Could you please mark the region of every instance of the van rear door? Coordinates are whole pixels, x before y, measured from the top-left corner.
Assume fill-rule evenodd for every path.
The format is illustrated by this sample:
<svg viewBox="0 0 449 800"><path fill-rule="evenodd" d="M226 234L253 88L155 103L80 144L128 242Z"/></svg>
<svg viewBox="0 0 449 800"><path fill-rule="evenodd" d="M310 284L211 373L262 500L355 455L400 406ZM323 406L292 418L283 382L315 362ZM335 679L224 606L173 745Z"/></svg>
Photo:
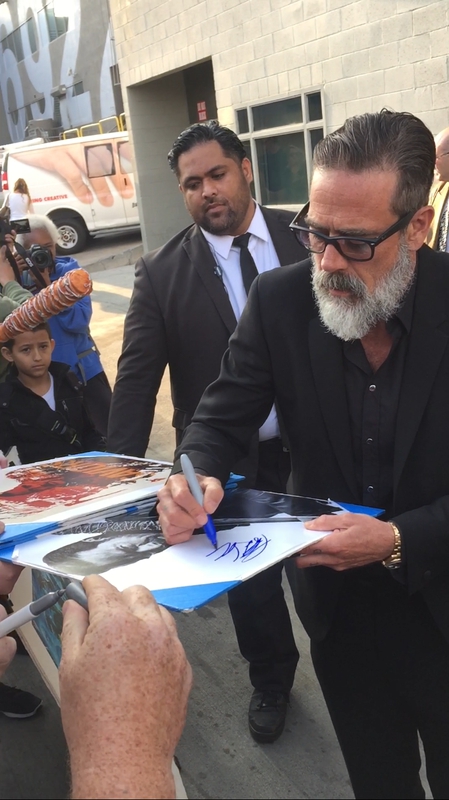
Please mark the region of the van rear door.
<svg viewBox="0 0 449 800"><path fill-rule="evenodd" d="M92 222L91 231L124 226L128 224L126 209L126 202L134 193L134 185L121 170L118 154L118 139L108 141L90 142L79 139L78 143L83 149L84 160L86 165L86 172L92 192L92 200L91 204Z"/></svg>
<svg viewBox="0 0 449 800"><path fill-rule="evenodd" d="M123 180L122 191L125 213L128 225L138 225L140 224L134 178L132 170L131 149L128 139L117 140L117 149L118 171Z"/></svg>

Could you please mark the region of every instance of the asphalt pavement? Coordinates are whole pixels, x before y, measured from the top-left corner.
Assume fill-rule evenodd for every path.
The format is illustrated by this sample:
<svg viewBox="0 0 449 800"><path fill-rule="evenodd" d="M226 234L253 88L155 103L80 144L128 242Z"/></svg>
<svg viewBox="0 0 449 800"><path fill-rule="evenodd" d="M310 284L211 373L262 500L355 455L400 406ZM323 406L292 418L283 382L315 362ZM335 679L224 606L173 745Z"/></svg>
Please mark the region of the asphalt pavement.
<svg viewBox="0 0 449 800"><path fill-rule="evenodd" d="M294 611L290 591L286 586L286 594L301 655L284 734L275 744L257 745L247 731L247 708L251 692L246 665L238 650L226 598L222 597L195 612L177 615L179 634L193 667L194 681L186 726L177 753L181 766L181 775L189 798L201 800L212 798L248 798L278 800L288 798L353 798L340 750L310 662L308 639ZM4 680L44 697L44 706L35 718L19 721L0 716L1 753L0 762L0 800L68 797L69 790L66 752L58 708L29 658L17 655ZM94 240L89 249L78 257L80 265L90 269L94 283L92 332L102 354L102 360L111 382L115 379L117 357L120 352L124 318L132 289L135 259L142 253L139 236L127 234L114 240ZM160 389L148 456L170 459L173 451L172 412L167 374ZM142 681L151 680L151 675L142 675Z"/></svg>

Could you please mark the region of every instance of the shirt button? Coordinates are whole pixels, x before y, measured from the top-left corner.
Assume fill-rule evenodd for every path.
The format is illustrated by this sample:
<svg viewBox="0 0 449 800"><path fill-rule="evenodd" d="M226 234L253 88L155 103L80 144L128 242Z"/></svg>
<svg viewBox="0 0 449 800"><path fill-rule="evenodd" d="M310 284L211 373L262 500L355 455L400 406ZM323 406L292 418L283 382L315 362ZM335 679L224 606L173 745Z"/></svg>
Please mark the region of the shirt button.
<svg viewBox="0 0 449 800"><path fill-rule="evenodd" d="M366 444L368 445L372 445L373 443L373 439L369 437L369 438L366 439Z"/></svg>
<svg viewBox="0 0 449 800"><path fill-rule="evenodd" d="M376 386L375 384L371 384L369 387L369 391L372 392L376 391Z"/></svg>
<svg viewBox="0 0 449 800"><path fill-rule="evenodd" d="M374 486L370 485L369 485L366 490L368 493L372 493L374 490Z"/></svg>

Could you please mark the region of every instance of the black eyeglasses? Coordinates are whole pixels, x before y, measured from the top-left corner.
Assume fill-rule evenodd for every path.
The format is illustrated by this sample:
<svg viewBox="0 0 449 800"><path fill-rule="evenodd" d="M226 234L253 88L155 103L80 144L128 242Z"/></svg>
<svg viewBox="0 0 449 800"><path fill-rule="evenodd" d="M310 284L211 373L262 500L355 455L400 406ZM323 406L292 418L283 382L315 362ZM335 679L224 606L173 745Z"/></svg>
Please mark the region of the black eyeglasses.
<svg viewBox="0 0 449 800"><path fill-rule="evenodd" d="M310 229L304 222L308 209L309 203L298 214L290 224L290 228L298 240L308 251L321 255L329 244L333 245L344 258L353 261L368 261L373 258L376 247L391 236L408 225L415 213L414 211L406 214L376 238L372 239L354 236L329 236Z"/></svg>

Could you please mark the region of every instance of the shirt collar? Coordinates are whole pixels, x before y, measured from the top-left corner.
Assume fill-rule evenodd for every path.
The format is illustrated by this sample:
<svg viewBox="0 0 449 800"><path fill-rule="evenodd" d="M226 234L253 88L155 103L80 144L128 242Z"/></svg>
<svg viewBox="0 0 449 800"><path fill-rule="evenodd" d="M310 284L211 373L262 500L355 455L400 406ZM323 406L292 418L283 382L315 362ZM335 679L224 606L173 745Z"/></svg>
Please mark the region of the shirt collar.
<svg viewBox="0 0 449 800"><path fill-rule="evenodd" d="M223 259L227 260L235 237L230 235L219 235L208 232L204 228L200 228L204 236L215 252ZM269 232L259 204L255 203L255 212L247 231L252 235L266 243L269 242Z"/></svg>

